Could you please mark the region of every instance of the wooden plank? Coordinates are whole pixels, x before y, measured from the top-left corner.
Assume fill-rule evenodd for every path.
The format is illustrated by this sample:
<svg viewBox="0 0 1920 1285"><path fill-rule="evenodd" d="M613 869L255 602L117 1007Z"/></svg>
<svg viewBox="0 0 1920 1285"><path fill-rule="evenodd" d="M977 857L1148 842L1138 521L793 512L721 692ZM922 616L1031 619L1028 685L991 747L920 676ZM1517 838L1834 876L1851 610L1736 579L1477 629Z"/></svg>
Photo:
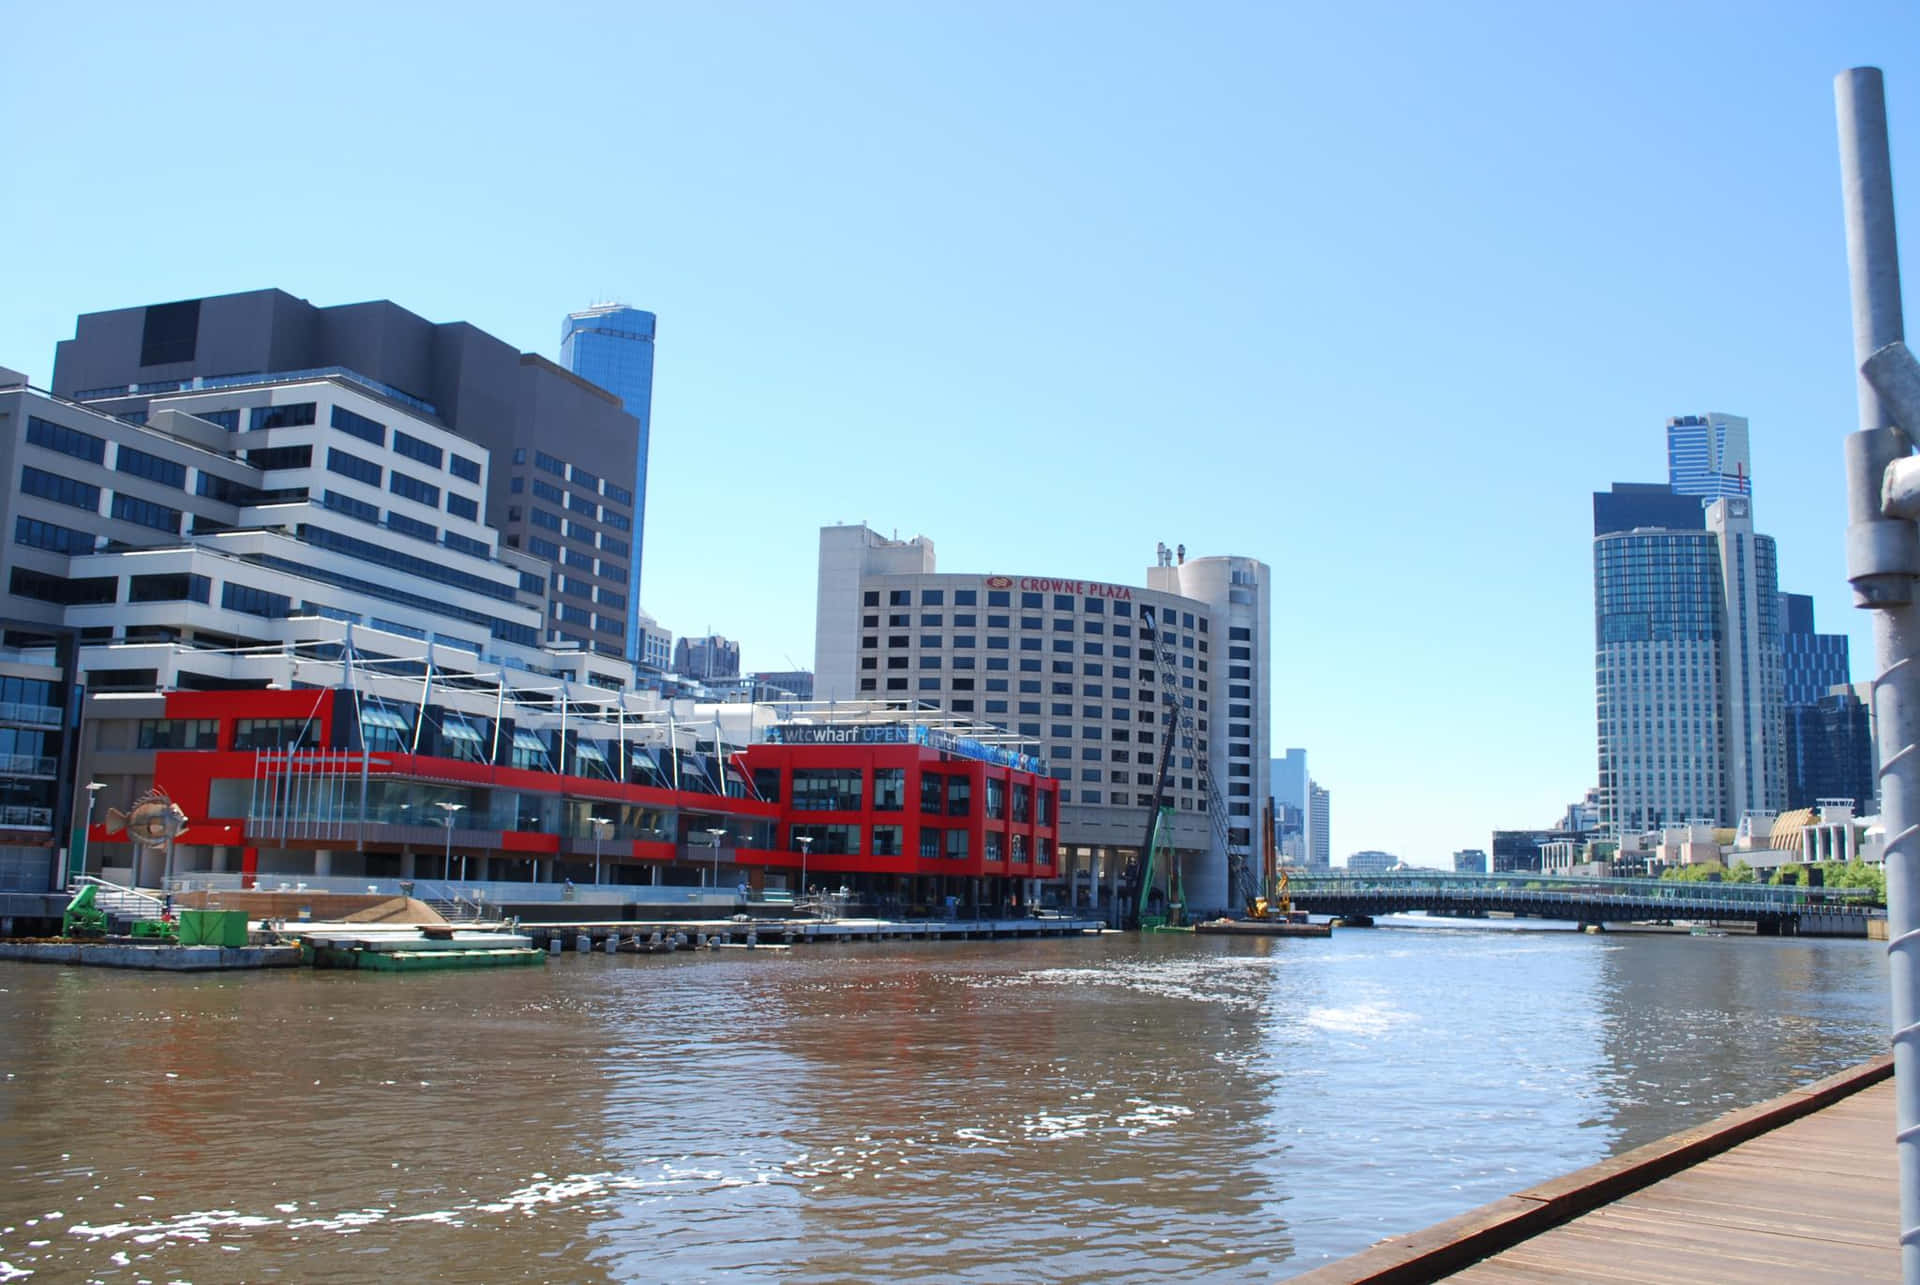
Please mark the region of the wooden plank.
<svg viewBox="0 0 1920 1285"><path fill-rule="evenodd" d="M1865 1281L1898 1279L1896 1159L1892 1136L1891 1058L1884 1058L1636 1150L1295 1278L1296 1285L1387 1285L1444 1278L1507 1285L1530 1281L1591 1281L1598 1285L1652 1285L1704 1281Z"/></svg>

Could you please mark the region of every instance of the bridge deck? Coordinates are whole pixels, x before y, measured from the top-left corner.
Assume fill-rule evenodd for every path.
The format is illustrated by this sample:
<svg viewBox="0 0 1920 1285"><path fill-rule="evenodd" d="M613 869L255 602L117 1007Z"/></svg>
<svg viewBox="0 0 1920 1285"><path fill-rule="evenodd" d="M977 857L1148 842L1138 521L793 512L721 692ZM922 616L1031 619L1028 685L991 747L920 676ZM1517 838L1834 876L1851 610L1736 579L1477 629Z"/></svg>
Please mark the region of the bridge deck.
<svg viewBox="0 0 1920 1285"><path fill-rule="evenodd" d="M1483 1285L1561 1282L1650 1285L1697 1281L1736 1282L1897 1281L1900 1276L1893 1090L1886 1059L1626 1154L1296 1278L1296 1285L1323 1285L1447 1280Z"/></svg>

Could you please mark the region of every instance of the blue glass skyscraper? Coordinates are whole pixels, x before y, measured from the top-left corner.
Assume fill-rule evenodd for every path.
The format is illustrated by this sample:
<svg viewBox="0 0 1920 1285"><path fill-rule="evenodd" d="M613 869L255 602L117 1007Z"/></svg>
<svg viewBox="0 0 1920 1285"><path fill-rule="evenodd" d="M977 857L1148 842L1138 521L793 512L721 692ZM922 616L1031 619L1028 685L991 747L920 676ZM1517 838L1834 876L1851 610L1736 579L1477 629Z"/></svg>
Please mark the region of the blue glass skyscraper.
<svg viewBox="0 0 1920 1285"><path fill-rule="evenodd" d="M1670 487L1675 495L1699 496L1704 504L1716 499L1752 494L1748 420L1742 417L1715 412L1670 418L1667 424Z"/></svg>
<svg viewBox="0 0 1920 1285"><path fill-rule="evenodd" d="M563 326L561 362L569 371L615 394L639 425L633 493L632 548L628 583L626 639L629 659L638 659L639 622L656 319L654 313L610 303L568 315Z"/></svg>

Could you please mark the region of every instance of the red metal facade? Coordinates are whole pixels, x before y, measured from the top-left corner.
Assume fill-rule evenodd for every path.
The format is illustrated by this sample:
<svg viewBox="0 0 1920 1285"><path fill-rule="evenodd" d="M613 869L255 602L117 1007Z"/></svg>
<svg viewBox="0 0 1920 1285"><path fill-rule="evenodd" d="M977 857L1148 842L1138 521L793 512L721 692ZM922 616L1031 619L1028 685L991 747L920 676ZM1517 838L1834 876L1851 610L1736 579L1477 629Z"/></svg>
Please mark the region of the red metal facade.
<svg viewBox="0 0 1920 1285"><path fill-rule="evenodd" d="M374 750L366 762L369 777L518 790L581 800L723 815L776 824L775 848L735 850L736 865L798 871L803 857L792 839L795 826L842 827L857 837L858 852L830 852L828 843L816 841L805 859L809 875L994 876L1009 878L1051 878L1058 862L1058 786L1053 780L1024 771L942 753L921 745L766 745L749 746L735 755L735 765L778 790L773 801L725 797L423 755ZM256 854L243 817L211 816L211 785L216 780L251 780L260 768L258 751L233 749L240 719L315 720L320 746L336 746L334 690L168 693L164 710L170 720L214 720L216 749L157 751L154 780L191 818L180 845L241 847L244 872L256 867ZM824 772L859 776L858 807L836 811L796 807L795 773ZM616 839L602 845L606 859L645 862L698 861L702 844ZM551 856L564 852L561 835L501 830L479 844L500 855ZM899 807L876 806L875 784L881 772L898 772L903 786ZM896 852L875 852L879 832L893 839ZM96 824L91 840L110 844L117 839Z"/></svg>

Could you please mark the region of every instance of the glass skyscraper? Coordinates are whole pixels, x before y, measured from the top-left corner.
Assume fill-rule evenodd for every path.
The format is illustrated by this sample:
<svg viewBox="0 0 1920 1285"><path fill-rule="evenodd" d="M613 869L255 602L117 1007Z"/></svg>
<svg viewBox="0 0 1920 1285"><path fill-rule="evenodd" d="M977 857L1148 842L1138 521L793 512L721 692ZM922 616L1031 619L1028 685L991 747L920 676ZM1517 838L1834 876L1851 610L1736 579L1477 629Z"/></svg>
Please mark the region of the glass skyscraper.
<svg viewBox="0 0 1920 1285"><path fill-rule="evenodd" d="M1595 494L1594 544L1599 791L1602 827L1612 835L1697 819L1735 826L1745 811L1783 807L1785 786L1779 601L1774 543L1753 531L1750 502L1743 495L1716 500L1704 511L1692 497L1661 503L1666 487L1616 486L1613 493Z"/></svg>
<svg viewBox="0 0 1920 1285"><path fill-rule="evenodd" d="M1715 413L1672 417L1667 424L1669 483L1674 494L1700 497L1703 503L1721 498L1752 495L1748 421L1744 417Z"/></svg>
<svg viewBox="0 0 1920 1285"><path fill-rule="evenodd" d="M569 371L613 393L639 424L633 492L632 550L628 579L626 644L629 659L639 659L639 625L656 315L615 303L569 314L562 327L561 362Z"/></svg>

